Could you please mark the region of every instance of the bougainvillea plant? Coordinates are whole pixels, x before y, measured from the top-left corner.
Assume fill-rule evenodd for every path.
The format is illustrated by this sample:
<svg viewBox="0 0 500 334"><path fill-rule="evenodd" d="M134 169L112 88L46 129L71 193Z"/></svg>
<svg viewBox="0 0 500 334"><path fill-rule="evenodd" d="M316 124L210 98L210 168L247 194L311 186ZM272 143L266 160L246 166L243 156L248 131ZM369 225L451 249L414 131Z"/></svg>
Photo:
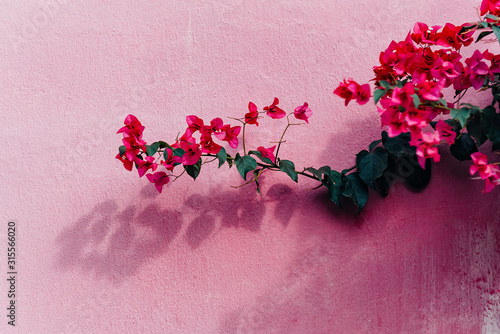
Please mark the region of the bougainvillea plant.
<svg viewBox="0 0 500 334"><path fill-rule="evenodd" d="M429 26L424 23L416 23L403 41L392 41L379 57L380 64L374 67L374 91L372 96L369 84L359 84L352 79L345 80L332 92L345 100L346 107L353 100L362 105L373 99L381 118L381 123L386 129L378 140L373 141L367 149L356 154L355 165L338 172L329 166L297 170L293 162L280 157L280 148L289 126L307 124L313 112L306 102L289 113L279 107L279 98L261 110L253 103L249 101L248 110L241 118L232 118L242 125L235 126L226 123L219 117L207 123L195 115L186 116L187 130L173 142L157 141L148 145L143 138L144 127L134 115L127 116L124 126L118 132L124 135L117 157L130 172L135 166L140 177L145 176L161 193L164 185L186 173L196 180L204 163L217 162L220 169L226 163L230 168L234 165L246 184L255 183L260 194L259 178L264 172L273 171L286 173L296 183L299 175L319 181L318 187L327 187L329 199L341 208L342 197L351 198L361 211L367 201L370 187L386 196L394 179L403 179L416 189L422 189L429 182L431 174L431 161L440 162L439 148L447 144L452 155L460 161L471 160L470 174L485 181L484 192L489 192L500 185L500 162L488 163L486 155L477 150L489 140L493 151L500 150L500 114L496 112L500 104L500 55L477 49L465 60L460 53L462 48L469 47L491 35L500 41L500 0L483 0L480 9L481 18L479 22L456 25L447 22L444 26ZM258 126L262 116L277 120L286 118L287 123L277 145L269 147L259 146L247 151L245 136L246 127ZM468 90L492 92L491 104L483 108L461 101ZM232 148L238 148L241 139L242 151L232 158L220 144L225 141ZM454 89L454 101L444 100L444 89Z"/></svg>

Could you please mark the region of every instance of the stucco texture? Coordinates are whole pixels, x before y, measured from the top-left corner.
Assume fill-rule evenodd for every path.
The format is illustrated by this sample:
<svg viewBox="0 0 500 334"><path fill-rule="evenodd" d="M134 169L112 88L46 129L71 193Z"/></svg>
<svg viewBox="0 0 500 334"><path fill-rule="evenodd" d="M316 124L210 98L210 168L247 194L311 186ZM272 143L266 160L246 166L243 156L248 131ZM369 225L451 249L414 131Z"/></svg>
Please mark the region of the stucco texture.
<svg viewBox="0 0 500 334"><path fill-rule="evenodd" d="M0 139L2 143L0 175L0 310L0 333L500 333L500 262L499 189L483 195L484 182L469 179L469 162L458 162L442 147L442 162L433 165L433 177L427 188L417 194L398 181L385 199L373 191L361 215L346 201L347 210L337 209L328 199L324 189L309 190L317 184L301 178L297 185L284 173L269 173L261 182L262 197L252 185L235 189L242 181L236 170L206 164L196 182L186 176L164 187L162 195L147 180L125 170L115 157L122 136L116 134L127 114L132 113L146 126L145 141L172 140L185 129L185 116L195 114L207 121L217 117L243 117L251 100L261 109L277 97L287 112L307 101L313 111L309 124L290 128L279 155L295 162L297 168L329 164L337 170L353 166L355 154L381 135L380 120L374 104L344 106L343 100L331 94L344 77L366 82L372 78L372 68L391 40L402 40L417 21L431 25L475 21L480 0L420 1L398 0L376 1L241 1L1 0L0 13ZM7 325L7 221L16 221L18 289L16 328ZM248 147L267 146L278 140L286 122L266 119L247 133ZM487 97L468 95L475 103L487 105ZM499 52L498 44L488 44L490 51Z"/></svg>

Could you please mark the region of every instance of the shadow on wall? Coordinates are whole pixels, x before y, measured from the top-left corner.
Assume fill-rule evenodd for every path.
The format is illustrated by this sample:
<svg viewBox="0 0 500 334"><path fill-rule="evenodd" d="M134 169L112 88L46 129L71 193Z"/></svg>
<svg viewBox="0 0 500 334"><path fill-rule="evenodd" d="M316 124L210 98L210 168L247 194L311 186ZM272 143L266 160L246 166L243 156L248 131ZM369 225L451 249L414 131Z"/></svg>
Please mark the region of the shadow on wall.
<svg viewBox="0 0 500 334"><path fill-rule="evenodd" d="M169 207L153 203L140 210L132 204L121 211L115 201L110 200L98 205L89 213L83 216L59 235L56 242L59 250L55 263L56 267L63 271L78 267L116 283L137 272L146 260L166 253L173 240L180 237L193 249L198 248L204 241L213 236L222 228L239 228L252 232L259 231L269 204L275 203L274 217L286 227L297 207L295 195L289 186L275 183L261 198L252 186L226 191L211 191L209 195L194 194L187 198L181 206ZM148 184L141 190L141 196L147 200L159 195L152 185Z"/></svg>

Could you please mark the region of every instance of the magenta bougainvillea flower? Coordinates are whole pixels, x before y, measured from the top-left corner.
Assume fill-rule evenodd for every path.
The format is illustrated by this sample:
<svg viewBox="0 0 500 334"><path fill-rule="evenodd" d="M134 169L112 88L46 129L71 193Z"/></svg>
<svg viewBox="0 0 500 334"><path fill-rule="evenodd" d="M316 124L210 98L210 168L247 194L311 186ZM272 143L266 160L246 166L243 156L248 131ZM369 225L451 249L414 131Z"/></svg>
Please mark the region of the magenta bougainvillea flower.
<svg viewBox="0 0 500 334"><path fill-rule="evenodd" d="M439 37L438 31L442 26L435 26L429 27L424 23L418 22L414 24L413 32L411 35L411 39L418 44L427 44L431 45L435 44Z"/></svg>
<svg viewBox="0 0 500 334"><path fill-rule="evenodd" d="M232 148L237 148L238 144L238 140L237 136L238 136L241 130L241 127L239 126L232 127L228 124L222 127L220 133L216 133L215 136L220 140L227 141Z"/></svg>
<svg viewBox="0 0 500 334"><path fill-rule="evenodd" d="M464 61L468 65L467 69L467 73L470 75L470 79L473 87L477 90L483 86L486 77L489 73L490 68L487 63L482 60L486 58L484 57L490 53L486 50L483 54L479 50L475 50L474 54L469 58Z"/></svg>
<svg viewBox="0 0 500 334"><path fill-rule="evenodd" d="M441 140L445 140L449 145L453 144L457 135L452 126L448 124L442 120L439 120L436 125L436 130L438 133Z"/></svg>
<svg viewBox="0 0 500 334"><path fill-rule="evenodd" d="M481 10L480 15L484 15L489 12L491 14L496 16L500 15L500 1L498 0L483 0L481 4L480 9Z"/></svg>
<svg viewBox="0 0 500 334"><path fill-rule="evenodd" d="M124 133L125 136L135 136L139 139L142 135L143 131L145 128L140 122L134 115L129 114L126 118L124 122L125 126L119 129L117 133Z"/></svg>
<svg viewBox="0 0 500 334"><path fill-rule="evenodd" d="M419 139L415 140L412 138L411 145L418 147L416 152L420 166L425 169L425 163L427 158L433 158L434 162L440 162L440 157L437 146L440 142L440 138L438 132L432 133L421 133Z"/></svg>
<svg viewBox="0 0 500 334"><path fill-rule="evenodd" d="M157 168L157 164L155 162L154 164L155 158L151 156L147 156L146 158L138 163L138 169L139 177L141 177L150 169L152 169L154 172Z"/></svg>
<svg viewBox="0 0 500 334"><path fill-rule="evenodd" d="M484 153L476 152L470 155L474 164L470 168L470 174L473 175L478 172L481 179L486 180L485 187L483 192L487 193L493 190L494 187L500 185L500 169L497 165L487 164L487 157Z"/></svg>
<svg viewBox="0 0 500 334"><path fill-rule="evenodd" d="M119 152L115 158L119 160L123 163L124 168L128 170L128 171L132 171L133 166L133 162L127 159L125 154L121 156Z"/></svg>
<svg viewBox="0 0 500 334"><path fill-rule="evenodd" d="M160 194L161 194L163 185L167 184L170 180L168 175L164 172L160 171L153 174L148 174L147 177L150 182L155 184L155 186L157 189Z"/></svg>
<svg viewBox="0 0 500 334"><path fill-rule="evenodd" d="M166 148L167 155L167 159L165 161L161 161L161 164L168 170L172 171L176 165L182 163L182 157L174 155L172 150L168 148Z"/></svg>
<svg viewBox="0 0 500 334"><path fill-rule="evenodd" d="M279 103L279 99L276 97L275 96L273 103L269 106L264 107L263 110L266 111L268 116L274 119L280 119L286 116L286 112L277 106Z"/></svg>
<svg viewBox="0 0 500 334"><path fill-rule="evenodd" d="M258 121L258 114L257 107L253 102L249 102L248 108L249 110L249 112L245 114L245 123L250 124L254 124L258 126L259 125L257 119Z"/></svg>
<svg viewBox="0 0 500 334"><path fill-rule="evenodd" d="M276 148L276 145L271 147L267 148L262 147L264 146L259 146L257 149L262 155L264 158L268 158L274 163L276 163L276 159L273 153L275 148Z"/></svg>
<svg viewBox="0 0 500 334"><path fill-rule="evenodd" d="M347 106L352 99L357 100L358 104L362 105L368 102L371 95L370 88L368 84L360 85L352 79L347 80L349 81L343 80L345 81L338 86L333 93L345 99L345 105Z"/></svg>
<svg viewBox="0 0 500 334"><path fill-rule="evenodd" d="M126 157L129 161L135 161L138 154L139 154L141 150L146 151L146 142L141 139L139 139L135 136L125 136L122 140L123 143L126 149L125 153Z"/></svg>
<svg viewBox="0 0 500 334"><path fill-rule="evenodd" d="M199 148L200 145L193 142L181 141L180 144L180 148L185 152L183 156L182 157L182 164L186 166L187 165L195 165L201 157L202 153L202 152Z"/></svg>
<svg viewBox="0 0 500 334"><path fill-rule="evenodd" d="M294 109L294 115L297 119L306 121L306 123L308 123L308 119L312 114L312 110L308 107L308 103L306 102L305 101L304 105L298 107Z"/></svg>
<svg viewBox="0 0 500 334"><path fill-rule="evenodd" d="M200 131L204 125L203 120L198 117L194 115L190 115L186 117L186 121L188 125L188 127L185 133L186 136L188 137L192 136L193 132Z"/></svg>

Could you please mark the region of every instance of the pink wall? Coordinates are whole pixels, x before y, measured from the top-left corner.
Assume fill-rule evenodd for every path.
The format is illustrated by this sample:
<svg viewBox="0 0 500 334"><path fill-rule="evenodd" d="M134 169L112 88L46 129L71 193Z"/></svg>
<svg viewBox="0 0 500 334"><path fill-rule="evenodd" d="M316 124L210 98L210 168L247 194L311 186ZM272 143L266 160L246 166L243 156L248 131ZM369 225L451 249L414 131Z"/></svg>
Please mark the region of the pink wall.
<svg viewBox="0 0 500 334"><path fill-rule="evenodd" d="M297 186L285 175L269 175L262 183L262 198L252 188L232 189L242 181L236 171L207 166L195 183L187 177L167 186L161 195L145 180L126 172L114 158L121 139L115 133L128 113L136 114L146 127L145 140L171 140L185 127L185 116L194 113L207 120L220 116L242 117L250 100L262 108L277 95L286 111L308 101L314 113L308 126L292 128L281 153L301 167L328 164L340 169L353 165L354 154L380 135L379 120L373 105L343 107L343 101L331 93L344 76L367 82L379 53L393 39L403 39L416 21L438 24L475 21L480 0L364 1L211 1L31 0L3 0L0 9L0 137L3 144L0 186L1 261L0 308L6 309L6 225L9 220L17 221L19 293L16 330L9 327L2 312L1 333L480 333L500 332L500 263L499 190L483 195L483 182L468 180L468 162L458 163L446 152L442 163L434 165L434 176L427 189L417 194L398 183L385 200L373 192L362 215L336 209L325 197L324 190L306 190L315 184L301 179ZM284 123L265 119L248 134L249 146L268 145L268 137L275 140Z"/></svg>

